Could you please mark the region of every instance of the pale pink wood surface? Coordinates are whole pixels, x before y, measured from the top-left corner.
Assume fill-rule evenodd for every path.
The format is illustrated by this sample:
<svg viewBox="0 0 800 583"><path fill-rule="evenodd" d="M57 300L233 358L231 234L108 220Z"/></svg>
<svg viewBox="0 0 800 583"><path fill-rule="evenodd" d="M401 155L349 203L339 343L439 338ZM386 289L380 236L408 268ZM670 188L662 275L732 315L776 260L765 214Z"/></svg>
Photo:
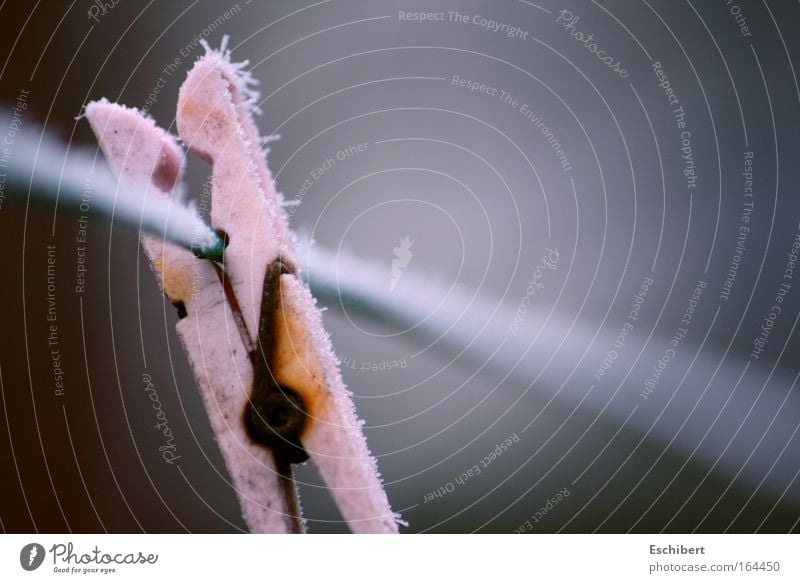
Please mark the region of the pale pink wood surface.
<svg viewBox="0 0 800 583"><path fill-rule="evenodd" d="M251 114L253 105L246 94L248 81L223 51L209 51L193 68L181 88L176 119L181 139L189 148L212 163L212 227L227 231L231 241L225 252L225 268L231 279L237 298L248 304L244 314L247 328L255 341L265 267L279 257L292 266L297 265L284 211L255 136L257 132ZM350 396L343 384L336 359L309 290L295 275L283 275L282 279L279 325L279 359L273 363L273 371L278 380L300 393L306 404L310 418L301 437L302 443L319 470L340 510L354 532L397 532L396 518L390 507L374 460L369 452Z"/></svg>

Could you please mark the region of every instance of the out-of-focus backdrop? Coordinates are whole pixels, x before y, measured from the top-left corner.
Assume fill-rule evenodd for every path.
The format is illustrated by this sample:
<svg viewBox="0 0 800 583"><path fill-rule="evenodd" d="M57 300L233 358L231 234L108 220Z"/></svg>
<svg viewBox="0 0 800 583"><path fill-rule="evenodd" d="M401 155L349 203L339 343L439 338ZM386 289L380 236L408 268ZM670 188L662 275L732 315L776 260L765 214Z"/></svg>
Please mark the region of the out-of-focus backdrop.
<svg viewBox="0 0 800 583"><path fill-rule="evenodd" d="M21 2L0 2L0 172L15 162L15 140L47 130L72 147L97 148L81 107L100 96L148 111L162 127L173 130L177 90L206 41L215 47L229 34L234 60L245 60L260 83L261 133L282 136L270 144L269 164L290 208L292 228L311 242L309 278L314 287L316 264L325 321L393 505L408 522L407 532L755 532L796 532L800 518L800 401L797 322L800 315L800 168L799 6L792 2L529 1L128 1ZM7 532L237 532L246 528L174 329L177 315L161 294L132 233L99 221L83 232L76 216L33 202L0 179L0 315L0 528ZM347 531L312 466L297 471L309 532ZM177 461L165 463L145 375L152 381L175 439ZM335 288L362 288L401 317L377 317ZM209 167L190 158L187 177L193 197L201 193Z"/></svg>

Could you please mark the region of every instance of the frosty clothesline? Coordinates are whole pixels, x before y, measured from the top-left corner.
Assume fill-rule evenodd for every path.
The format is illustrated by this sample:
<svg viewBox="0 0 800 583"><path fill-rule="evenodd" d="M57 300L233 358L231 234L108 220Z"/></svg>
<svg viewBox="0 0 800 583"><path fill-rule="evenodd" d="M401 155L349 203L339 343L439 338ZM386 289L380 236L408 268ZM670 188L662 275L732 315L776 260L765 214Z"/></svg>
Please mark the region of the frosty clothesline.
<svg viewBox="0 0 800 583"><path fill-rule="evenodd" d="M20 196L29 193L31 202L46 202L52 204L54 214L65 213L78 215L83 223L91 219L113 220L115 224L159 237L191 250L201 257L216 260L221 260L224 240L203 222L194 208L186 204L184 193L180 188L171 191L168 196L161 196L149 182L126 179L118 180L108 170L103 162L97 160L96 154L82 148L67 148L45 132L38 132L31 128L25 128L15 140L5 178L9 187ZM161 175L160 180L168 181L169 177Z"/></svg>

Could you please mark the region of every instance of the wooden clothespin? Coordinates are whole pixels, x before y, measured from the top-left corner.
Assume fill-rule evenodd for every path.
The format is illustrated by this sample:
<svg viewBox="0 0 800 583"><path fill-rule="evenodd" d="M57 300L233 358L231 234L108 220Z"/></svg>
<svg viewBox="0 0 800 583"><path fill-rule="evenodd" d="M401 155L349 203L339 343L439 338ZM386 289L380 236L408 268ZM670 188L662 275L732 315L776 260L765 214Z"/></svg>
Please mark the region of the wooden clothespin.
<svg viewBox="0 0 800 583"><path fill-rule="evenodd" d="M187 354L215 434L238 496L251 532L302 532L304 528L289 464L312 459L353 533L396 533L398 517L391 511L374 459L370 455L350 397L343 384L335 357L311 293L298 277L294 245L285 214L263 154L253 117L257 97L244 64L232 64L225 38L221 50L206 49L181 87L177 111L177 126L181 140L189 149L212 165L211 226L227 239L221 264L199 257L156 236L142 236L142 244L165 294L182 316L176 327ZM171 196L182 179L183 153L176 140L136 110L101 100L87 105L86 116L114 173L123 181L146 182L154 196Z"/></svg>

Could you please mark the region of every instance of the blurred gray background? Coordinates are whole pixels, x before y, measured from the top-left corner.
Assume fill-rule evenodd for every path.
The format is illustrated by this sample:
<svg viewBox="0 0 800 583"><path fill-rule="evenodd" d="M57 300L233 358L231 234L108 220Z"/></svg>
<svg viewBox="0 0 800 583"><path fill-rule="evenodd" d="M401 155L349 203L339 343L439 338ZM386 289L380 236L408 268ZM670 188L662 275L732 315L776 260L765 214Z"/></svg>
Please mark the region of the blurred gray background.
<svg viewBox="0 0 800 583"><path fill-rule="evenodd" d="M796 532L800 515L800 392L796 386L800 289L792 246L800 230L798 44L799 6L786 2L626 2L352 1L120 2L116 4L4 2L1 6L0 98L21 114L0 124L0 134L46 129L72 144L97 147L85 121L75 120L86 101L102 97L148 110L161 126L173 130L177 90L206 40L215 47L227 33L235 60L247 60L261 87L261 133L282 136L270 145L269 165L286 200L297 200L290 222L301 237L333 255L328 268L357 258L381 285L368 286L358 269L341 270L342 285L362 285L407 318L379 320L333 293L319 292L325 320L393 506L408 522L407 532L719 532ZM174 328L177 316L160 292L139 250L137 235L97 223L88 230L87 291L75 294L77 221L51 207L29 206L25 193L4 190L0 215L3 249L0 464L0 525L6 532L236 532L245 528ZM347 531L311 465L297 471L309 532ZM47 245L56 245L56 290L64 395L54 393L47 315ZM151 376L176 438L179 463L164 464L143 378ZM190 158L188 180L196 196L209 172L205 163ZM407 264L392 283L394 251L406 236L412 242ZM415 21L407 13L440 13L439 20ZM752 355L763 326L769 332L761 353Z"/></svg>

